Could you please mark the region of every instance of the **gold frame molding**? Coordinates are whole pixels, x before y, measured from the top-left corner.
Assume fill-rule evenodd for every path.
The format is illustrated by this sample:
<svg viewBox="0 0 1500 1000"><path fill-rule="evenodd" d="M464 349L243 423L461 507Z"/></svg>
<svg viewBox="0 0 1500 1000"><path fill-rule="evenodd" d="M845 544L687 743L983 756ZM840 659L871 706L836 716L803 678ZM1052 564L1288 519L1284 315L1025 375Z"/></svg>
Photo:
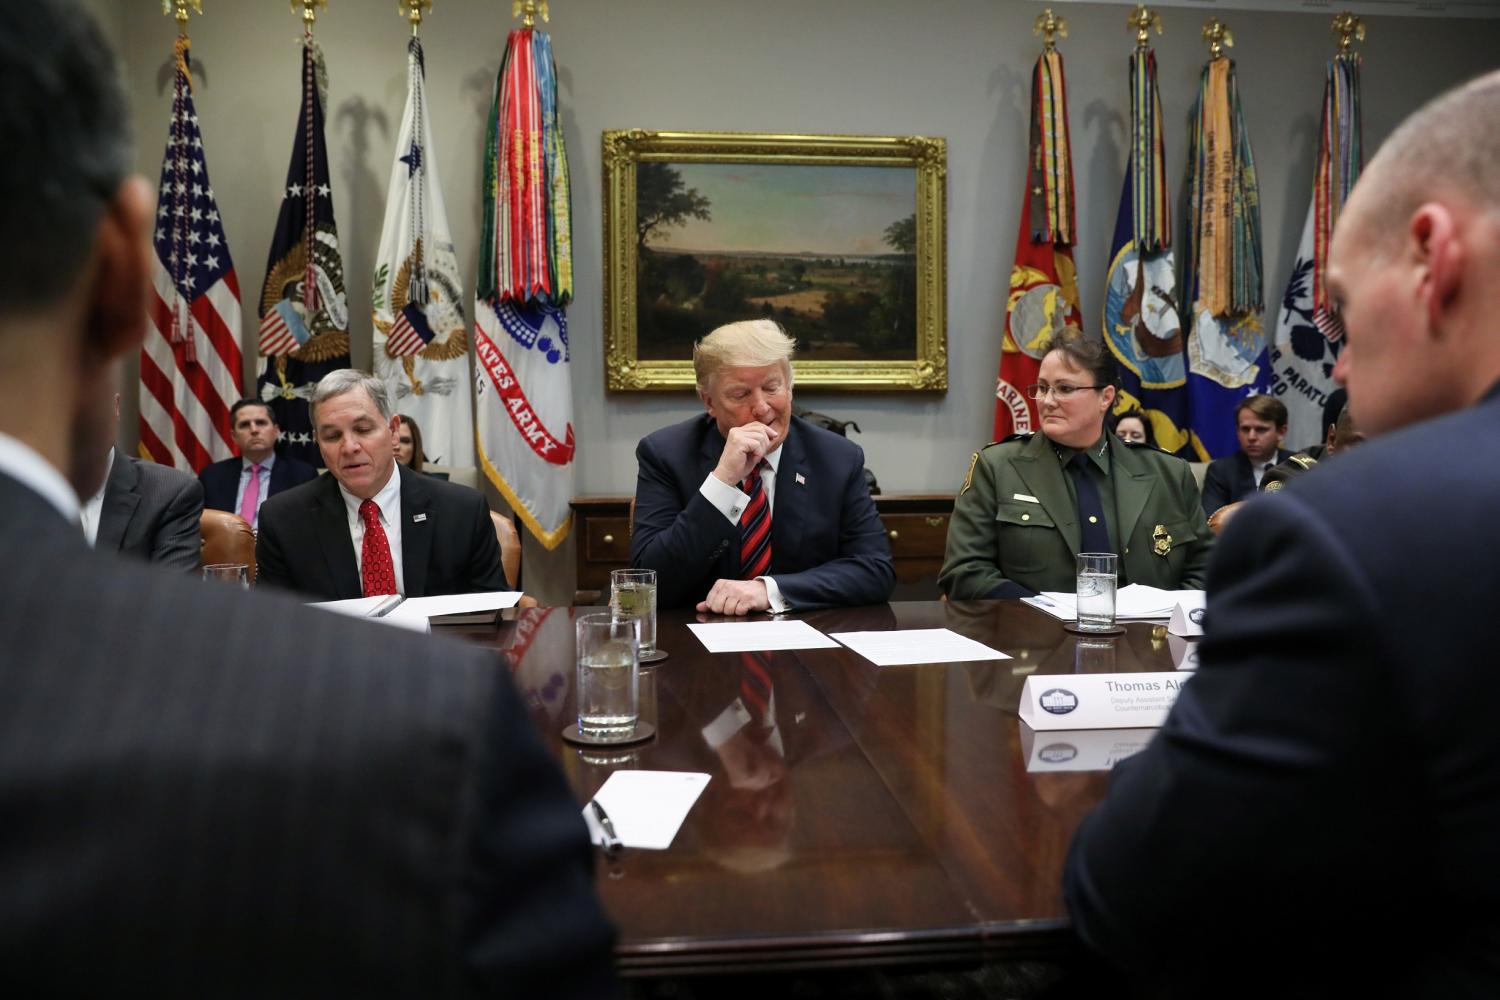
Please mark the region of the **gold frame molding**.
<svg viewBox="0 0 1500 1000"><path fill-rule="evenodd" d="M898 137L700 132L665 132L630 129L603 131L605 376L608 391L674 390L694 384L691 361L642 361L638 356L636 295L638 264L634 240L636 225L636 167L639 162L706 163L758 163L843 166L854 165L909 167L916 171L917 269L917 328L916 359L893 361L795 361L798 387L877 391L908 390L946 392L948 384L946 326L946 139L939 137L910 136Z"/></svg>

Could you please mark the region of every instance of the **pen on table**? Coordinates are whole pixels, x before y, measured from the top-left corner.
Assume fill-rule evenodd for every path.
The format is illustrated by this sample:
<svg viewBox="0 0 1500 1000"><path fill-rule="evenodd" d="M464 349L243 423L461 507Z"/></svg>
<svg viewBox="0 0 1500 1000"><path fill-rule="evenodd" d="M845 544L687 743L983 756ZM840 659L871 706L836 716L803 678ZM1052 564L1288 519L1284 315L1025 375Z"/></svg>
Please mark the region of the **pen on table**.
<svg viewBox="0 0 1500 1000"><path fill-rule="evenodd" d="M608 815L596 798L589 802L593 813L601 829L604 840L603 847L607 856L613 857L619 853L623 846Z"/></svg>

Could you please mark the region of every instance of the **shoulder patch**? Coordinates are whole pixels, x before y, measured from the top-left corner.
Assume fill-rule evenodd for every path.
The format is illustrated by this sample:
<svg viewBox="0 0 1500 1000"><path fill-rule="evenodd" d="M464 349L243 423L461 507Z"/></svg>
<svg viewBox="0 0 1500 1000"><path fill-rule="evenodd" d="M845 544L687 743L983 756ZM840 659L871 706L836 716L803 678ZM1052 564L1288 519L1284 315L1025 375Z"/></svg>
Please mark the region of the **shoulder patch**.
<svg viewBox="0 0 1500 1000"><path fill-rule="evenodd" d="M1310 469L1316 465L1318 461L1317 459L1304 453L1301 453L1290 456L1289 461L1294 463L1300 466L1304 469Z"/></svg>
<svg viewBox="0 0 1500 1000"><path fill-rule="evenodd" d="M959 492L960 497L971 488L973 475L980 454L977 450L973 454L963 483Z"/></svg>

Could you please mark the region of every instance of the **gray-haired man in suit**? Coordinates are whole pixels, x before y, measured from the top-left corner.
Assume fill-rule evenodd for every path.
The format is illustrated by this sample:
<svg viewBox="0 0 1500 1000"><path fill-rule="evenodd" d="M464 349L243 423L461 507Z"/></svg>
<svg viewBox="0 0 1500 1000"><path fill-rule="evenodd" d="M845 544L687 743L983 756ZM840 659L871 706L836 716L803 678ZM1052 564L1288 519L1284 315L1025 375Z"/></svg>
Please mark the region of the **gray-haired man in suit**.
<svg viewBox="0 0 1500 1000"><path fill-rule="evenodd" d="M145 179L129 176L128 113L110 53L90 15L70 0L38 0L8 7L0 49L0 134L25 137L0 158L0 189L13 195L0 217L0 772L0 970L12 996L438 996L591 997L612 995L612 932L592 892L594 862L579 809L498 658L492 652L344 619L268 594L219 587L90 550L78 531L79 498L98 490L113 426L109 403L122 356L138 350L147 326L148 233L157 214Z"/></svg>

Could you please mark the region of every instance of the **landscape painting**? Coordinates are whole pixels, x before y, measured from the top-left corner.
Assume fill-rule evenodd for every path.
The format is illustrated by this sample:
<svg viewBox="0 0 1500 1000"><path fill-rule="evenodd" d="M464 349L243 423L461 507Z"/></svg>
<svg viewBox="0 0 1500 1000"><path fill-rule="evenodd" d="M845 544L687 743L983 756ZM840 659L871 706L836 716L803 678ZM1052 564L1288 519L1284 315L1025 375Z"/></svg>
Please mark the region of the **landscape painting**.
<svg viewBox="0 0 1500 1000"><path fill-rule="evenodd" d="M617 138L610 208L606 212L607 315L610 325L606 381L609 388L665 388L691 382L691 344L721 324L747 318L772 318L798 342L797 378L799 385L838 385L851 388L946 388L946 344L941 326L943 285L941 171L931 169L932 147L894 140L845 137L708 135L692 149L679 148L696 133L613 133ZM645 137L663 136L679 149L649 150ZM612 171L606 134L606 174Z"/></svg>

